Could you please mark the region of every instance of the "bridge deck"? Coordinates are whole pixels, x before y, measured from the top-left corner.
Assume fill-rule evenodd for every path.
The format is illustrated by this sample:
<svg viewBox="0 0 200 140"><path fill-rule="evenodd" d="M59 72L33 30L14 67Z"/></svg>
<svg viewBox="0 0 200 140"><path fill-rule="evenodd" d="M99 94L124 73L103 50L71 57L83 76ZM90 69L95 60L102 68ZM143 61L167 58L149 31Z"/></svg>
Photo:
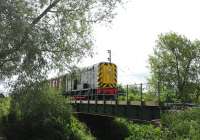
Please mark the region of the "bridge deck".
<svg viewBox="0 0 200 140"><path fill-rule="evenodd" d="M119 102L113 101L97 101L93 100L85 101L73 101L75 100L71 101L72 107L73 105L74 112L84 113L89 114L104 115L116 117L124 117L129 119L146 120L150 120L159 119L160 117L160 108L157 102L148 102L142 103L138 101L133 101L128 103L128 105L126 101L117 101Z"/></svg>
<svg viewBox="0 0 200 140"><path fill-rule="evenodd" d="M97 101L93 100L86 101L88 100L82 100L82 101L80 100L76 101L74 100L69 102L72 104L91 104L95 105L93 104L104 105L102 104L111 105L117 105L115 104L122 105L131 105L142 106L140 105L149 106L159 106L158 102L151 101L147 101L142 104L140 101L131 101L127 103L126 101L116 101L118 102L114 101L105 101L105 102L102 100L98 101L100 100Z"/></svg>

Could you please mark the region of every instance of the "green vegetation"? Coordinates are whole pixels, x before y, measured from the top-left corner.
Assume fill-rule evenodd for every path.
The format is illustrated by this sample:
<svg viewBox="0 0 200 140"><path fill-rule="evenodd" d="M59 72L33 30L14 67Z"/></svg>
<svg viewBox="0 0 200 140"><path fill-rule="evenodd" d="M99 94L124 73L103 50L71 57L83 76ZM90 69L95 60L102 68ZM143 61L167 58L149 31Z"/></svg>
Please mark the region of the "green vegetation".
<svg viewBox="0 0 200 140"><path fill-rule="evenodd" d="M10 106L10 98L8 97L4 97L6 98L0 98L0 122L1 124L1 120L6 116L9 114Z"/></svg>
<svg viewBox="0 0 200 140"><path fill-rule="evenodd" d="M141 101L141 87L142 85L138 85L140 84L136 85L128 85L128 87L126 86L123 87L122 85L119 86L119 90L123 92L121 93L125 93L117 98L120 100L125 101L127 100L127 90L128 92L128 101ZM156 96L157 92L158 91L152 91L149 89L146 90L142 89L142 101L146 102L149 101L158 102L158 98L159 99L157 95ZM144 86L148 86L147 85L143 85L143 87L144 89Z"/></svg>
<svg viewBox="0 0 200 140"><path fill-rule="evenodd" d="M162 122L163 134L163 139L168 140L199 140L200 136L200 108L189 109L181 111L174 112L170 112L163 114L161 122Z"/></svg>
<svg viewBox="0 0 200 140"><path fill-rule="evenodd" d="M194 108L192 109L191 108L184 110L180 111L168 112L162 114L161 125L160 127L152 125L153 124L136 124L132 122L125 119L119 118L116 119L115 122L118 125L122 128L123 128L122 132L128 136L124 139L129 140L147 140L145 139L152 140L199 140L200 136L200 108Z"/></svg>
<svg viewBox="0 0 200 140"><path fill-rule="evenodd" d="M161 138L161 134L162 132L160 128L158 127L154 127L153 125L141 124L136 124L127 120L120 118L118 118L115 120L117 124L124 128L124 132L128 134L128 136L124 139L127 140L147 140L145 139L152 140L160 140Z"/></svg>
<svg viewBox="0 0 200 140"><path fill-rule="evenodd" d="M0 137L2 134L2 126L3 124L2 123L4 119L8 116L10 109L10 98L6 97L7 98L0 98Z"/></svg>
<svg viewBox="0 0 200 140"><path fill-rule="evenodd" d="M129 101L141 101L141 88L143 94L142 101L154 101L158 100L158 93L160 93L160 102L187 102L200 103L200 77L199 79L200 71L200 41L198 40L192 41L188 39L184 36L176 34L177 33L169 32L171 33L161 34L156 42L156 46L154 49L154 54L149 57L149 63L151 72L151 76L148 80L149 84L148 83L149 89L143 90L143 87L139 87L142 85L137 85L129 86L128 93L129 91ZM127 92L126 87L120 86L120 91ZM119 97L119 100L126 100L126 96L121 96L123 97Z"/></svg>
<svg viewBox="0 0 200 140"><path fill-rule="evenodd" d="M0 106L0 111L3 110L4 114L2 117L0 130L1 130L3 135L9 140L28 140L26 139L34 140L38 139L45 140L66 140L70 139L79 140L94 139L90 133L85 126L72 116L71 111L71 107L68 102L67 98L63 97L62 95L58 94L46 87L45 87L36 89L36 88L31 89L29 88L21 90L18 94L16 92L11 99L3 99L6 106ZM10 105L9 103L10 100Z"/></svg>
<svg viewBox="0 0 200 140"><path fill-rule="evenodd" d="M0 35L1 39L0 44L0 68L1 78L10 78L14 75L18 75L18 83L23 85L30 82L40 81L44 79L48 70L57 69L61 71L72 67L72 63L79 61L83 56L92 54L93 36L93 32L92 25L96 23L97 24L102 22L107 23L111 22L115 15L115 8L121 4L122 0L105 0L107 1L92 0L83 1L75 0L77 1L69 0L0 0Z"/></svg>
<svg viewBox="0 0 200 140"><path fill-rule="evenodd" d="M72 132L72 135L70 139L75 140L94 140L97 139L93 137L88 129L86 125L77 120L75 117L71 117L70 127Z"/></svg>
<svg viewBox="0 0 200 140"><path fill-rule="evenodd" d="M167 91L171 90L175 90L176 98L181 101L184 102L197 102L199 101L200 91L200 81L199 77L200 73L200 64L199 66L200 58L200 42L199 40L191 41L184 36L176 34L177 33L169 32L171 33L162 34L160 35L155 48L154 49L154 53L151 57L150 55L149 61L151 72L151 76L149 80L150 83L152 83L152 87L156 88L157 87L157 83L160 82L160 85L161 89L165 89Z"/></svg>
<svg viewBox="0 0 200 140"><path fill-rule="evenodd" d="M91 49L93 44L92 29L93 23L98 23L103 21L110 22L115 15L114 11L118 4L122 3L122 0L88 0L84 1L62 0L0 0L0 41L0 80L6 78L13 79L13 76L18 76L11 97L0 98L0 135L4 135L9 140L69 140L91 140L95 139L85 125L72 116L71 111L72 109L68 102L68 100L59 94L63 89L56 90L41 86L42 81L47 77L46 75L49 70L54 70L59 69L60 71L72 68L72 63L80 59L87 54L91 54ZM191 102L200 103L200 40L191 41L184 36L173 33L168 33L159 35L153 55L149 57L149 61L151 72L151 76L149 79L150 89L140 92L144 89L139 86L130 86L128 89L128 101L158 101L158 91L160 94L160 102ZM124 119L115 119L116 123L122 128L122 133L126 136L126 140L140 140L144 139L153 140L167 139L178 140L198 140L200 137L200 109L190 109L174 112L170 112L163 114L161 122L161 127L156 127L152 125L142 124L134 124ZM120 91L125 92L127 88L119 85ZM126 100L126 96L120 96L118 100Z"/></svg>
<svg viewBox="0 0 200 140"><path fill-rule="evenodd" d="M18 139L23 140L30 139L34 140L38 139L49 140L58 139L63 140L67 139L78 140L93 140L95 139L87 128L84 124L79 122L76 118L72 116L71 112L71 108L69 104L68 105L68 100L59 94L54 90L44 87L37 90L35 88L31 89L29 88L21 90L16 97L16 93L10 98L1 98L1 104L0 108L1 114L1 130L8 140L13 140ZM169 140L167 139L176 140L188 139L193 140L198 140L200 132L200 109L190 109L162 114L161 127L159 127L149 124L136 124L127 120L119 118L115 119L114 123L116 128L120 128L120 134L124 136L126 140L146 140L144 139L153 140Z"/></svg>

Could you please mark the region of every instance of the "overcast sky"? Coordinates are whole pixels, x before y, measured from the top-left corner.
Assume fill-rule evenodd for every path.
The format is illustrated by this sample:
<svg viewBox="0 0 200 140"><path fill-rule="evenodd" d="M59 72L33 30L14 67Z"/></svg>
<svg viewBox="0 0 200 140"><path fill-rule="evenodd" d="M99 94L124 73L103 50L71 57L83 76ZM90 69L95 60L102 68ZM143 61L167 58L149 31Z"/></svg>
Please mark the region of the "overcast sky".
<svg viewBox="0 0 200 140"><path fill-rule="evenodd" d="M81 64L82 66L84 65L88 66L94 63L97 63L101 61L107 61L108 54L107 54L106 50L111 49L112 51L112 62L116 63L118 67L118 81L125 84L128 83L133 83L144 82L149 75L148 64L148 56L153 53L153 48L155 45L155 41L160 33L164 33L172 31L184 35L192 40L196 39L200 39L200 0L129 0L128 4L124 6L126 8L118 8L117 11L118 14L111 25L107 27L100 25L95 26L95 40L96 40L94 48L95 54L94 58L88 58L83 60Z"/></svg>

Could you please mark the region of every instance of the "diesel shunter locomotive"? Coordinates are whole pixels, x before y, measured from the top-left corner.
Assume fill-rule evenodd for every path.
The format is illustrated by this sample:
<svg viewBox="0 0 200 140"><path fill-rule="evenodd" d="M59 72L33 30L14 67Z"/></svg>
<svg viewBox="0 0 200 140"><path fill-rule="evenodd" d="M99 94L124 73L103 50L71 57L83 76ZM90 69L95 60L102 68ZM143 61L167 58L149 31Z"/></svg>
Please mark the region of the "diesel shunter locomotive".
<svg viewBox="0 0 200 140"><path fill-rule="evenodd" d="M78 70L76 70L72 72L56 78L52 79L49 80L49 85L58 89L62 88L63 90L64 88L64 94L72 96L76 99L83 99L92 98L96 97L101 98L106 96L106 98L113 98L117 93L117 66L113 63L106 62L103 62L96 64L89 67Z"/></svg>

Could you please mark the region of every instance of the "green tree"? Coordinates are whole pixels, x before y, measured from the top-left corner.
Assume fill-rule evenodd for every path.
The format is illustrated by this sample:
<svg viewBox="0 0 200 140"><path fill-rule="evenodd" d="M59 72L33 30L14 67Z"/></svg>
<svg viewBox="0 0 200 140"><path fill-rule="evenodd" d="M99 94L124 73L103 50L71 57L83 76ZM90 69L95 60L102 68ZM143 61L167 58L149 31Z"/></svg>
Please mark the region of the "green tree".
<svg viewBox="0 0 200 140"><path fill-rule="evenodd" d="M67 98L57 93L57 91L48 87L45 83L44 86L38 85L31 85L37 87L29 87L21 89L19 94L13 94L11 97L7 98L0 99L0 135L5 137L9 140L28 140L26 139L33 140L72 140L93 140L95 139L87 128L86 125L80 122L74 117L73 117L71 113L72 109L68 102Z"/></svg>
<svg viewBox="0 0 200 140"><path fill-rule="evenodd" d="M10 111L6 120L4 120L3 125L4 134L8 140L28 140L26 139L34 140L38 139L49 140L55 140L57 139L62 140L66 140L70 138L71 132L70 127L71 107L68 103L67 99L64 96L57 94L51 90L45 87L40 89L32 88L34 89L27 88L20 91L21 92L25 92L17 95L17 97L15 93L12 97Z"/></svg>
<svg viewBox="0 0 200 140"><path fill-rule="evenodd" d="M54 68L68 67L70 63L80 58L90 52L93 43L92 34L92 24L104 21L108 22L111 21L115 14L114 9L122 1L120 0L69 0L1 0L0 3L0 54L0 78L11 77L14 75L18 75L18 80L26 82L33 79L38 81L39 75L45 75L47 70Z"/></svg>
<svg viewBox="0 0 200 140"><path fill-rule="evenodd" d="M189 97L190 95L194 94L194 91L198 90L197 85L199 85L200 73L200 41L196 40L197 41L191 41L184 36L176 34L176 33L171 32L169 33L160 35L155 48L154 51L154 55L150 56L149 60L151 72L151 76L150 81L156 84L159 80L162 86L168 89L175 88L177 97L183 101L186 101ZM200 91L196 92L199 93ZM189 91L187 90L190 89Z"/></svg>

